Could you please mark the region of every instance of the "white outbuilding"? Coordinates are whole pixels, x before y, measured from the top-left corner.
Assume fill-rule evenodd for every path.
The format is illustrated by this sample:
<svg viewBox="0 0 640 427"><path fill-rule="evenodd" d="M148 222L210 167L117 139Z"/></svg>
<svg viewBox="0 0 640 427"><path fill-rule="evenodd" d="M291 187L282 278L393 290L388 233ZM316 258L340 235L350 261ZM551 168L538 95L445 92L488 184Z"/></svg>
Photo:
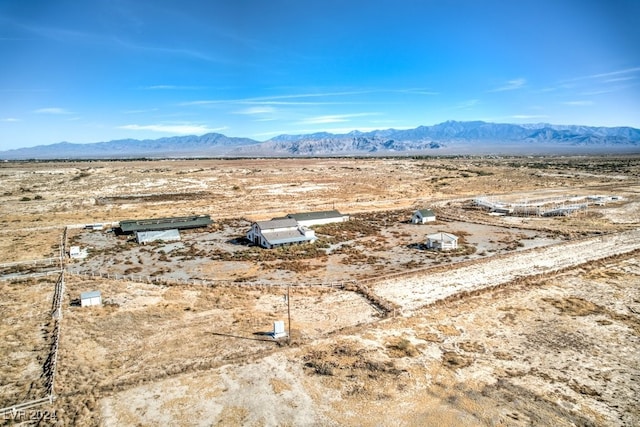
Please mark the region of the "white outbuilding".
<svg viewBox="0 0 640 427"><path fill-rule="evenodd" d="M454 250L458 248L458 237L452 234L444 232L441 232L432 234L426 236L426 245L428 249L433 249L445 251L446 250Z"/></svg>
<svg viewBox="0 0 640 427"><path fill-rule="evenodd" d="M428 209L420 209L416 210L412 216L411 221L414 224L424 224L424 223L436 221L436 215L432 210Z"/></svg>
<svg viewBox="0 0 640 427"><path fill-rule="evenodd" d="M86 249L81 249L81 247L79 246L71 246L69 250L69 254L70 258L75 259L81 259L86 258L88 254Z"/></svg>
<svg viewBox="0 0 640 427"><path fill-rule="evenodd" d="M281 320L277 320L279 321L274 321L273 325L273 329L272 336L275 339L283 338L288 336L287 332L285 330L285 322Z"/></svg>
<svg viewBox="0 0 640 427"><path fill-rule="evenodd" d="M87 291L89 292L84 292L80 294L81 307L92 306L98 306L102 304L101 293L100 291Z"/></svg>

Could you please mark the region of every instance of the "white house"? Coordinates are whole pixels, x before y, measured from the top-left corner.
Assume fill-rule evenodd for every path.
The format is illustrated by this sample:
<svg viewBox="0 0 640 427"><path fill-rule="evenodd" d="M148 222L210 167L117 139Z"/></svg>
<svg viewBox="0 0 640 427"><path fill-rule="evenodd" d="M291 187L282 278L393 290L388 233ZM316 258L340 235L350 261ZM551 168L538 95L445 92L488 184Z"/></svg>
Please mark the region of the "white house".
<svg viewBox="0 0 640 427"><path fill-rule="evenodd" d="M81 305L82 307L91 306L98 306L102 304L101 295L100 291L90 291L81 293L80 297Z"/></svg>
<svg viewBox="0 0 640 427"><path fill-rule="evenodd" d="M284 218L282 219L275 219L267 221L258 221L253 223L250 230L247 233L247 239L255 244L269 249L278 246L289 244L308 242L313 242L317 239L314 231L307 228L301 225L293 218Z"/></svg>
<svg viewBox="0 0 640 427"><path fill-rule="evenodd" d="M426 236L427 238L426 244L428 249L445 250L454 250L458 248L458 237L452 234L443 232L432 234Z"/></svg>
<svg viewBox="0 0 640 427"><path fill-rule="evenodd" d="M435 214L432 210L428 209L420 209L415 211L410 221L414 224L423 224L427 222L432 222L436 220Z"/></svg>
<svg viewBox="0 0 640 427"><path fill-rule="evenodd" d="M294 218L300 225L308 227L312 226L338 222L344 222L349 220L349 216L342 214L336 210L329 211L324 211L301 213L288 214L286 218Z"/></svg>

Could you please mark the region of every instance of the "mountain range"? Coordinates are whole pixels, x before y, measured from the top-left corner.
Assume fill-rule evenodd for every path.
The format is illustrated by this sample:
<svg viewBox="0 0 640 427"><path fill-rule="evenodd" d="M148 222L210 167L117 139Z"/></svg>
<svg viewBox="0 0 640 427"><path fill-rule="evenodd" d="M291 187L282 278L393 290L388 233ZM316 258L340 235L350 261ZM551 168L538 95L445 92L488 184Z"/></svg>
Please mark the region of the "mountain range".
<svg viewBox="0 0 640 427"><path fill-rule="evenodd" d="M310 156L314 157L333 156L413 155L484 154L495 154L614 153L640 153L640 129L628 127L596 127L572 125L529 124L524 125L491 123L480 121L448 121L440 124L403 130L391 129L364 132L354 131L344 134L335 134L324 132L300 135L281 135L263 142L247 138L228 137L217 133L211 133L200 136L179 136L148 140L127 139L93 143L79 144L64 142L55 144L0 151L0 160L15 160L137 158L231 157L300 156Z"/></svg>

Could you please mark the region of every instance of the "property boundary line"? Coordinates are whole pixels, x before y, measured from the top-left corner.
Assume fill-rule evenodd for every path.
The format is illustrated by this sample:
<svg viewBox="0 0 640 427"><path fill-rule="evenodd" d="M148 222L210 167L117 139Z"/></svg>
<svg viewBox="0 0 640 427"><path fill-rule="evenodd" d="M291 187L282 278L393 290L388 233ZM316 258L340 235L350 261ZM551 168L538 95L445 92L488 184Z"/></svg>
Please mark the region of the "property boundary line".
<svg viewBox="0 0 640 427"><path fill-rule="evenodd" d="M342 289L346 287L350 284L356 283L356 279L330 282L297 283L268 283L246 282L239 282L223 280L197 279L172 279L159 277L140 275L129 275L113 273L95 272L67 272L67 275L80 277L88 279L97 278L101 278L120 281L125 281L137 283L143 283L159 285L172 286L198 285L212 287L249 287L253 288L268 287L324 287L334 289Z"/></svg>
<svg viewBox="0 0 640 427"><path fill-rule="evenodd" d="M47 258L37 259L34 260L20 261L5 263L0 264L0 268L5 268L19 266L23 265L32 266L37 266L42 265L46 266L58 263L60 257L51 257Z"/></svg>
<svg viewBox="0 0 640 427"><path fill-rule="evenodd" d="M58 261L60 266L59 277L55 285L53 298L51 315L54 322L54 327L52 333L52 340L50 350L43 366L43 375L45 378L46 397L16 404L0 409L0 416L12 415L17 416L18 412L46 404L52 404L55 399L54 387L61 328L62 314L62 302L64 297L65 285L65 261L67 234L67 227L65 227L61 237L59 254L59 258L53 258Z"/></svg>

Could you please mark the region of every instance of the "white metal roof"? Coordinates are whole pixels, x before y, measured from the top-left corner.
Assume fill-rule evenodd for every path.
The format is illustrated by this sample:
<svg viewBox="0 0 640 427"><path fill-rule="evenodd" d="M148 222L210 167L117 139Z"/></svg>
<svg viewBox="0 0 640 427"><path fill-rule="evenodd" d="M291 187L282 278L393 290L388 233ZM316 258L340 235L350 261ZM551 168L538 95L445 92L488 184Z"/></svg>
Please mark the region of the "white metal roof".
<svg viewBox="0 0 640 427"><path fill-rule="evenodd" d="M88 291L80 294L81 301L83 299L90 299L92 298L101 297L101 292L99 291Z"/></svg>
<svg viewBox="0 0 640 427"><path fill-rule="evenodd" d="M299 224L295 219L291 218L281 218L279 219L274 219L266 221L257 221L256 223L262 232L269 230L289 228L293 227L297 228Z"/></svg>
<svg viewBox="0 0 640 427"><path fill-rule="evenodd" d="M430 234L426 236L428 240L438 241L443 242L450 242L457 241L458 237L452 234L444 232L440 232L438 233Z"/></svg>

